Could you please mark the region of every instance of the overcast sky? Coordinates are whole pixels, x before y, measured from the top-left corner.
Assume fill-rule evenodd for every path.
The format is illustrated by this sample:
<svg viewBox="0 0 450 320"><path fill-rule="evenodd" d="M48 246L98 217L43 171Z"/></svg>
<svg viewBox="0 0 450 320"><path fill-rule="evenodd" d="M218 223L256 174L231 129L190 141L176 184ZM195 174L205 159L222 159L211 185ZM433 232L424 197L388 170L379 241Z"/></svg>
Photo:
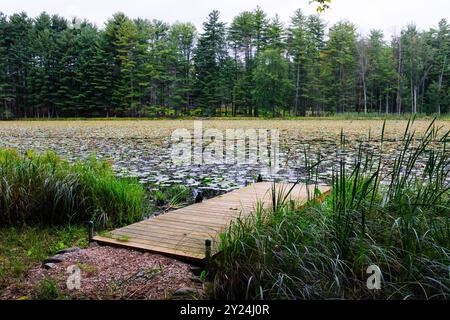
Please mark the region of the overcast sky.
<svg viewBox="0 0 450 320"><path fill-rule="evenodd" d="M287 22L295 9L300 8L307 14L315 13L316 4L309 4L309 0L229 0L225 1L211 0L74 0L0 0L0 11L8 15L17 12L24 11L33 17L44 11L53 14L59 14L68 18L75 16L88 19L102 28L104 23L113 13L121 11L132 17L139 17L151 19L157 18L168 22L183 21L193 22L201 31L202 23L210 11L217 8L221 13L221 19L225 22L230 22L235 15L246 10L252 10L259 4L269 16L279 14L283 21ZM360 33L365 34L372 28L382 29L388 37L397 32L404 26L411 22L415 22L421 30L436 26L441 17L450 20L450 0L333 0L331 9L321 16L330 24L346 18L356 24Z"/></svg>

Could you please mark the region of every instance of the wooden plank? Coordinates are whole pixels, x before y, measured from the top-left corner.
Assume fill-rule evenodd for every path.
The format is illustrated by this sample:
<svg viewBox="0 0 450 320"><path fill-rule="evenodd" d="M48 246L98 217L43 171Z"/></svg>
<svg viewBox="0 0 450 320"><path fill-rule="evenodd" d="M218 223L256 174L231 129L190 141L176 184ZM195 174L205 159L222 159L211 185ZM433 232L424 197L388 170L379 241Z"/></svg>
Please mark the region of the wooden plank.
<svg viewBox="0 0 450 320"><path fill-rule="evenodd" d="M253 205L251 206L245 206L245 207L233 205L233 203L227 204L229 205L222 203L216 203L208 202L208 206L194 207L190 206L173 212L174 213L189 211L193 211L206 212L210 213L211 212L211 208L214 207L214 211L213 212L217 213L231 211L235 212L248 211L254 211L255 207Z"/></svg>
<svg viewBox="0 0 450 320"><path fill-rule="evenodd" d="M152 232L151 234L145 232L145 230L132 229L128 230L123 230L121 231L117 230L111 233L113 237L116 236L128 236L131 238L147 239L149 240L153 239L157 240L158 239L162 242L174 243L178 241L182 241L187 244L193 244L198 245L199 242L204 244L205 239L208 239L208 235L194 235L190 236L181 234L157 234Z"/></svg>
<svg viewBox="0 0 450 320"><path fill-rule="evenodd" d="M223 225L222 223L217 221L217 220L212 219L208 219L194 218L195 217L189 218L185 218L181 216L176 216L167 214L163 217L161 217L160 221L180 222L189 223L194 225L207 226L214 226L219 227Z"/></svg>
<svg viewBox="0 0 450 320"><path fill-rule="evenodd" d="M215 220L221 222L224 220L228 220L230 219L237 218L241 215L240 214L236 215L236 214L229 213L225 213L218 215L217 214L213 215L208 214L205 212L198 212L194 211L196 212L181 212L174 215L172 216L182 218L195 220L196 219L205 220L209 219L213 221Z"/></svg>
<svg viewBox="0 0 450 320"><path fill-rule="evenodd" d="M218 227L204 226L195 226L184 224L186 223L174 222L169 224L166 222L160 221L156 224L155 222L155 225L167 227L168 226L175 228L173 229L177 228L178 230L182 230L185 232L189 232L194 230L200 232L216 232L222 229L223 226Z"/></svg>
<svg viewBox="0 0 450 320"><path fill-rule="evenodd" d="M200 247L201 246L195 247L181 246L177 247L172 244L161 243L154 241L148 241L136 238L131 238L125 241L124 240L108 237L96 237L96 240L104 241L106 242L110 241L118 245L122 244L126 245L134 243L138 243L144 245L151 246L155 248L160 248L160 250L164 250L168 251L173 250L188 252L197 253L204 253L204 246Z"/></svg>
<svg viewBox="0 0 450 320"><path fill-rule="evenodd" d="M173 214L199 213L201 214L210 215L223 216L229 214L237 215L241 214L241 211L226 207L221 207L215 206L214 208L214 212L211 211L211 208L192 208L188 207L184 210L181 210Z"/></svg>
<svg viewBox="0 0 450 320"><path fill-rule="evenodd" d="M116 240L120 242L140 242L152 244L153 243L158 246L163 246L165 247L168 243L169 248L174 246L180 243L180 239L166 239L158 237L141 235L134 233L129 232L129 233L118 232L110 236L102 237ZM184 242L185 247L184 248L188 251L196 251L202 248L204 251L204 246L205 240L200 238L193 242ZM126 238L123 237L126 236Z"/></svg>
<svg viewBox="0 0 450 320"><path fill-rule="evenodd" d="M192 230L187 232L173 233L156 233L154 232L148 233L147 230L134 228L136 229L121 231L122 232L128 232L132 233L141 234L144 236L149 237L174 239L174 238L178 239L182 238L189 239L201 239L205 240L213 237L219 232L223 230L223 228L216 230Z"/></svg>
<svg viewBox="0 0 450 320"><path fill-rule="evenodd" d="M204 238L199 238L194 241L187 241L187 239L181 238L175 239L164 238L153 236L147 236L131 232L117 232L117 234L113 234L111 238L123 242L135 242L147 244L157 243L160 246L171 248L176 248L181 247L190 250L194 251L200 248L204 248L205 240ZM121 239L123 236L127 236L126 240Z"/></svg>
<svg viewBox="0 0 450 320"><path fill-rule="evenodd" d="M160 215L129 226L111 231L112 238L95 236L93 240L105 244L137 249L174 256L179 258L198 261L205 258L205 239L211 239L215 242L220 232L225 230L232 222L253 214L258 206L270 207L272 203L271 195L273 184L269 182L265 182L251 185L214 198ZM297 185L293 190L288 200L294 200L301 204L307 201L307 189L305 185ZM322 201L331 188L325 186L318 186L323 195L316 200ZM282 190L286 191L290 189L291 184L276 184L276 191ZM309 186L310 190L312 195L313 187ZM116 238L124 238L123 242ZM215 247L213 246L213 254Z"/></svg>
<svg viewBox="0 0 450 320"><path fill-rule="evenodd" d="M95 237L94 240L101 243L134 249L142 249L150 252L167 254L168 255L184 259L197 260L201 260L205 258L205 254L201 252L194 252L183 250L177 249L173 249L161 247L153 244L151 245L132 242L121 242L113 239L101 237Z"/></svg>
<svg viewBox="0 0 450 320"><path fill-rule="evenodd" d="M180 232L174 232L170 233L162 231L163 232L157 232L153 230L149 233L147 229L135 227L137 228L132 228L124 230L116 230L110 233L113 235L119 234L123 235L127 235L127 234L145 237L148 238L176 239L186 239L187 242L191 239L207 239L213 233L200 232L196 232L196 231L188 233Z"/></svg>
<svg viewBox="0 0 450 320"><path fill-rule="evenodd" d="M159 228L170 228L189 231L192 231L193 229L191 225L186 225L185 223L177 222L169 224L167 224L167 222L156 220L152 220L154 221L149 221L141 222L138 224L145 225L149 225L156 226ZM199 226L195 228L195 230L200 231L205 231L209 230L214 232L218 230L223 226L219 227L203 226Z"/></svg>
<svg viewBox="0 0 450 320"><path fill-rule="evenodd" d="M195 230L191 228L189 229L179 229L169 228L172 226L166 226L166 229L159 226L155 226L152 224L138 224L130 225L129 227L121 229L114 230L113 232L123 230L125 231L130 230L144 231L148 234L180 235L203 234L207 234L212 232L206 229L200 230Z"/></svg>

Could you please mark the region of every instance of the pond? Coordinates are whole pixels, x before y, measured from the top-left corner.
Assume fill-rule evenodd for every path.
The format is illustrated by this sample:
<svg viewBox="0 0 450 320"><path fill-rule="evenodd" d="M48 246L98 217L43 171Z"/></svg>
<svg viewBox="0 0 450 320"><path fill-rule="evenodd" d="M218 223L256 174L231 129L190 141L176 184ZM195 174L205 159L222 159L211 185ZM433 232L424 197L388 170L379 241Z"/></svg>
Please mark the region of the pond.
<svg viewBox="0 0 450 320"><path fill-rule="evenodd" d="M233 121L203 121L205 127L223 130L230 128L259 128L270 129L275 128L279 130L279 163L278 170L270 170L258 164L231 165L227 164L205 165L186 164L181 166L173 163L171 156L171 133L178 128L186 128L192 131L193 121L36 121L6 122L0 123L0 147L13 148L23 151L34 149L39 152L52 150L71 161L82 159L94 154L99 158L110 161L118 176L132 176L138 178L140 182L154 188L182 184L194 189L199 189L216 194L240 188L255 181L260 173L264 180L290 182L309 178L305 163L305 156L311 164L321 159L317 170L319 182L330 183L333 170L343 158L349 171L353 167L360 148L364 154L382 155L384 168L388 171L400 149L402 135L407 121L394 121L386 123L386 134L382 149L380 149L380 134L382 121L268 121L261 120ZM430 122L419 121L415 129L419 132L424 130ZM420 174L426 160L421 158L414 172ZM341 128L345 135L345 147L341 150ZM448 122L442 122L443 132L450 129Z"/></svg>

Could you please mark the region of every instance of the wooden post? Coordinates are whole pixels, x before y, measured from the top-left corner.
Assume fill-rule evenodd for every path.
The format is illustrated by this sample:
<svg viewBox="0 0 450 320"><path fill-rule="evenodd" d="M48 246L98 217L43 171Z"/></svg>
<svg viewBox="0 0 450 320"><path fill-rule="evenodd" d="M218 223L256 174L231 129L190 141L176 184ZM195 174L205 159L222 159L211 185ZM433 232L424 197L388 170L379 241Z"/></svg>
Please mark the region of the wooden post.
<svg viewBox="0 0 450 320"><path fill-rule="evenodd" d="M87 222L88 230L88 241L91 242L92 242L92 240L94 236L94 225L93 221L89 221Z"/></svg>
<svg viewBox="0 0 450 320"><path fill-rule="evenodd" d="M203 202L203 193L200 191L199 190L195 198L194 203L199 203Z"/></svg>
<svg viewBox="0 0 450 320"><path fill-rule="evenodd" d="M206 239L205 242L205 257L206 263L207 265L211 257L211 253L212 241L211 239Z"/></svg>

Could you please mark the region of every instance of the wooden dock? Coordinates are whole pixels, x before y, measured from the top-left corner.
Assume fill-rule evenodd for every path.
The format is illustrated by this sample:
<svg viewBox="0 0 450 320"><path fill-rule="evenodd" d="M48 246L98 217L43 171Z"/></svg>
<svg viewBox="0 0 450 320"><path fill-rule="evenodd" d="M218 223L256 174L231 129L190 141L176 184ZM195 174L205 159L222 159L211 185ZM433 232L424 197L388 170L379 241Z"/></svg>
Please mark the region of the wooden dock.
<svg viewBox="0 0 450 320"><path fill-rule="evenodd" d="M176 210L164 214L129 226L111 231L107 236L97 236L92 239L101 244L118 246L136 249L173 256L182 259L198 261L205 259L205 240L210 238L213 242L212 250L214 255L214 244L218 236L231 222L240 217L245 217L254 213L257 202L268 208L272 202L271 194L273 183L267 182L253 184L241 189ZM290 199L304 203L307 199L307 190L305 185L296 185L290 195ZM289 184L276 184L277 190L283 189L287 190L293 185ZM327 194L331 189L327 186L318 186L322 194ZM310 185L310 193L313 194L313 187Z"/></svg>

